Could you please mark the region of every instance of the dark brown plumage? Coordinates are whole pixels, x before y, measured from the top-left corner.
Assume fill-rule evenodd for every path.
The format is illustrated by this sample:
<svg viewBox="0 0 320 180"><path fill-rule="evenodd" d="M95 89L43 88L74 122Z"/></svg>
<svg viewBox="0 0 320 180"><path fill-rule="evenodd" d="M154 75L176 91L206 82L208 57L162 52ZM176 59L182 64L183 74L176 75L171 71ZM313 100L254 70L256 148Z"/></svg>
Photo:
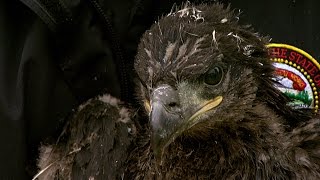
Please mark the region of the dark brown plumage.
<svg viewBox="0 0 320 180"><path fill-rule="evenodd" d="M108 95L103 95L92 99L80 106L66 125L56 144L49 145L45 144L40 149L40 157L38 163L40 170L36 176L40 179L87 179L120 179L123 175L125 168L124 164L128 155L128 148L135 136L136 132L135 125L131 119L130 112L127 108L123 107L122 103L117 99Z"/></svg>
<svg viewBox="0 0 320 180"><path fill-rule="evenodd" d="M173 11L156 22L142 37L135 63L135 68L140 80L138 93L149 117L148 121L131 117L125 121L117 121L119 106L106 103L97 110L96 105L101 101L90 101L85 107L77 112L68 128L67 143L58 145L50 161L43 161L42 169L55 160L54 173L62 172L63 168L67 168L67 174L54 177L77 177L109 179L119 178L130 179L320 179L320 121L317 114L311 114L312 110L297 111L286 105L288 101L274 86L273 77L273 67L267 55L266 49L267 39L257 34L248 26L238 25L238 14L219 4L194 6L187 3L182 9ZM76 152L72 151L72 147L82 144L81 149ZM134 129L138 130L128 132L122 129ZM94 131L94 138L89 138ZM118 164L111 160L117 159Z"/></svg>

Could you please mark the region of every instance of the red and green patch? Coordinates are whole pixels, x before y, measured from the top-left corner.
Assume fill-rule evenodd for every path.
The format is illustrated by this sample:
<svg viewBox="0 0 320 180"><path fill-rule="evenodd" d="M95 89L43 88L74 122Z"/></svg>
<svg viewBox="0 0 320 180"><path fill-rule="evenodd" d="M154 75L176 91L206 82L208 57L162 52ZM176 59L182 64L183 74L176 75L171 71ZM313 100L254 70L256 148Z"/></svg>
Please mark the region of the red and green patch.
<svg viewBox="0 0 320 180"><path fill-rule="evenodd" d="M304 51L296 47L290 45L284 44L277 44L273 43L267 45L269 55L274 63L273 63L276 68L276 80L280 83L275 85L278 89L291 99L290 105L295 108L313 108L317 112L319 108L319 101L320 79L320 65L311 55Z"/></svg>

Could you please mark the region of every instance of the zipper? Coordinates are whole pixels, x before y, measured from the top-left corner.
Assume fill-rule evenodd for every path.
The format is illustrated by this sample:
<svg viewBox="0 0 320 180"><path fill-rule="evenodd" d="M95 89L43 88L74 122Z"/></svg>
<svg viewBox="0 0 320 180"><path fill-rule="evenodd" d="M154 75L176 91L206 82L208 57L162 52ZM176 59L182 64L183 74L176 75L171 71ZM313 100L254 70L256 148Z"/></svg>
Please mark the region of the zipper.
<svg viewBox="0 0 320 180"><path fill-rule="evenodd" d="M115 61L117 69L118 76L120 83L120 87L121 99L127 103L131 103L132 101L130 90L131 90L130 83L128 76L128 68L126 64L127 63L125 60L123 51L121 48L119 41L120 41L117 35L113 29L110 19L104 12L104 11L100 5L97 1L98 0L89 0L101 19L104 27L106 31L110 36L110 37L112 44L113 53L115 53L116 61Z"/></svg>

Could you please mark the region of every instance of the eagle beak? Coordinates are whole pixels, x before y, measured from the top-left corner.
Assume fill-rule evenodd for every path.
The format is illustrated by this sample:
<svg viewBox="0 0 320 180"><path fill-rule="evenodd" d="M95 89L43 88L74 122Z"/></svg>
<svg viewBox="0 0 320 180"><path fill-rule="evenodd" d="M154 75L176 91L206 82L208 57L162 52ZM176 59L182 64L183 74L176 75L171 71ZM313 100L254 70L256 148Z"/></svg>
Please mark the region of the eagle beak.
<svg viewBox="0 0 320 180"><path fill-rule="evenodd" d="M196 109L194 114L190 116L186 117L181 108L180 103L179 97L177 91L169 85L160 85L152 92L151 99L150 123L152 132L151 142L155 157L160 164L162 164L162 158L165 148L171 143L180 135L186 130L199 122L197 121L197 117L202 114L214 108L219 105L222 101L222 96L219 96L211 100L205 102L201 105L199 109Z"/></svg>
<svg viewBox="0 0 320 180"><path fill-rule="evenodd" d="M154 90L151 97L151 106L150 119L150 123L152 130L151 144L154 152L155 158L161 162L161 159L165 148L174 140L177 135L178 131L177 131L179 127L183 124L183 119L181 115L181 109L179 103L179 98L177 93L175 89L168 85L161 85Z"/></svg>

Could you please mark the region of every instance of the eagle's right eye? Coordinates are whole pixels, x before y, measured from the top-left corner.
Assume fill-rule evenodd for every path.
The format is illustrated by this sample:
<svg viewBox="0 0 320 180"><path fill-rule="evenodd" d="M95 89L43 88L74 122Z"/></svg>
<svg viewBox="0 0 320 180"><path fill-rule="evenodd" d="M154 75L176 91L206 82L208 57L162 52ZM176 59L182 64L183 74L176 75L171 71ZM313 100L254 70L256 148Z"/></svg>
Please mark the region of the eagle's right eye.
<svg viewBox="0 0 320 180"><path fill-rule="evenodd" d="M222 67L216 66L214 67L207 72L204 77L204 82L209 85L215 85L219 84L222 80L223 76L223 69L221 68Z"/></svg>

